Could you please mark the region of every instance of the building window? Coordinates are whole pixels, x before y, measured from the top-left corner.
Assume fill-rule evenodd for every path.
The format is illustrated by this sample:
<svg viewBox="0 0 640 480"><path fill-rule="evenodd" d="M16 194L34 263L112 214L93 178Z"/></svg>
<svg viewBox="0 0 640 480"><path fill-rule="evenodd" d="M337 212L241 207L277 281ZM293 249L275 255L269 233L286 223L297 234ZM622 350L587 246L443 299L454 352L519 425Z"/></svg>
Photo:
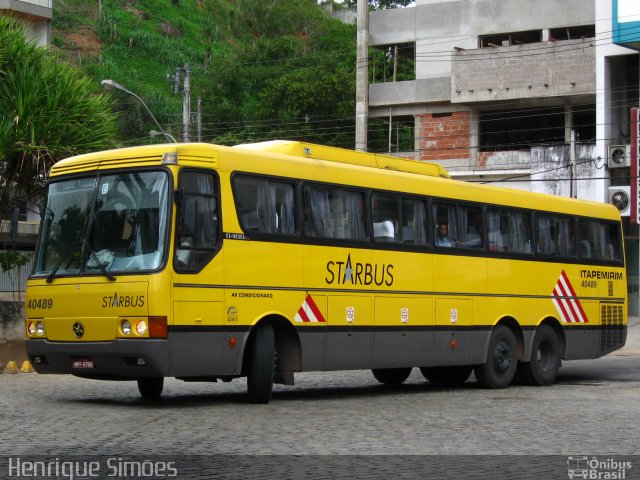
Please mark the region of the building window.
<svg viewBox="0 0 640 480"><path fill-rule="evenodd" d="M549 40L558 40L556 41L565 40L591 38L595 38L595 25L584 25L582 26L574 26L555 28L549 29Z"/></svg>
<svg viewBox="0 0 640 480"><path fill-rule="evenodd" d="M415 43L401 43L403 44L382 45L371 48L369 55L369 78L371 83L378 83L415 80L416 76L415 69Z"/></svg>
<svg viewBox="0 0 640 480"><path fill-rule="evenodd" d="M565 112L564 107L542 108L533 107L528 109L506 111L488 111L479 113L479 148L481 152L527 150L533 146L548 145L561 145L567 143L565 136ZM573 108L573 127L576 133L576 140L580 142L594 142L596 133L595 105L589 104Z"/></svg>
<svg viewBox="0 0 640 480"><path fill-rule="evenodd" d="M531 30L529 31L514 32L479 36L479 40L480 48L490 48L515 45L527 44L541 42L542 40L542 30Z"/></svg>

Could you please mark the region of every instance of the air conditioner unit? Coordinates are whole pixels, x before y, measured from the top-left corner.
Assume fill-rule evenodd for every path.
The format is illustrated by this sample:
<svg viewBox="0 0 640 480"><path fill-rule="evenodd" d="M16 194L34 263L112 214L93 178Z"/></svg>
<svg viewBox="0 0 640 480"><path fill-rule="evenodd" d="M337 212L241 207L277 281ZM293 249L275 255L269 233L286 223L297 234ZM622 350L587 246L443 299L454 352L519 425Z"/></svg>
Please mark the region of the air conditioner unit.
<svg viewBox="0 0 640 480"><path fill-rule="evenodd" d="M631 203L630 186L617 186L613 187L608 187L608 202L617 207L620 212L621 216L630 216Z"/></svg>
<svg viewBox="0 0 640 480"><path fill-rule="evenodd" d="M610 145L608 148L608 167L611 168L630 167L630 145Z"/></svg>

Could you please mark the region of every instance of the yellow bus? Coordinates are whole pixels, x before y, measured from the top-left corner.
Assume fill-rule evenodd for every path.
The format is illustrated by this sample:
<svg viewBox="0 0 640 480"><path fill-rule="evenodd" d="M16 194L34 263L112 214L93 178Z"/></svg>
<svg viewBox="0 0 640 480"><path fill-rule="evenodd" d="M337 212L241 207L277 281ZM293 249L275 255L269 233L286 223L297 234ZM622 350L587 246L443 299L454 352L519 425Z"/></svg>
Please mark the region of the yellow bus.
<svg viewBox="0 0 640 480"><path fill-rule="evenodd" d="M553 384L562 360L597 358L625 345L627 289L620 215L614 206L452 180L440 165L297 142L278 141L227 147L205 144L154 145L93 153L60 161L51 170L34 269L28 282L26 298L27 354L36 371L97 379L136 380L142 397L160 397L165 376L192 381L227 381L246 376L250 402L268 403L274 383L293 385L295 372L371 369L377 381L400 385L417 366L428 381L449 386L465 382L473 371L480 386L504 389L517 377L527 385Z"/></svg>

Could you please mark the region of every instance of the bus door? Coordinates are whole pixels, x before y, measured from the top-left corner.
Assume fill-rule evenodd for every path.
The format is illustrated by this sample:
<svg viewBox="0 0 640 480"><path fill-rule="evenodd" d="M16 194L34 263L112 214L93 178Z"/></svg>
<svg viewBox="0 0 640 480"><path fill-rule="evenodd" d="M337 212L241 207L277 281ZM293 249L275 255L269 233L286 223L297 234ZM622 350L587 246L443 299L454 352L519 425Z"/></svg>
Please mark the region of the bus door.
<svg viewBox="0 0 640 480"><path fill-rule="evenodd" d="M170 329L170 342L175 376L186 375L194 376L214 374L221 370L224 334L223 273L219 218L219 190L216 175L213 171L181 170L176 198L176 209L173 288L173 324Z"/></svg>

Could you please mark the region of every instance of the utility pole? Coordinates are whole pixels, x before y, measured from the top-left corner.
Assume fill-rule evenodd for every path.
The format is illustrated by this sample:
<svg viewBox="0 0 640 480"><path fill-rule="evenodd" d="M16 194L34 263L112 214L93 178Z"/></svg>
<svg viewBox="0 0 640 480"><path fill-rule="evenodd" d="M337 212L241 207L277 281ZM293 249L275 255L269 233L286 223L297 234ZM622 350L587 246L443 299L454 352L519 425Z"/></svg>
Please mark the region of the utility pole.
<svg viewBox="0 0 640 480"><path fill-rule="evenodd" d="M191 113L190 108L190 69L189 64L184 64L183 102L183 142L189 142L189 133L190 117Z"/></svg>
<svg viewBox="0 0 640 480"><path fill-rule="evenodd" d="M577 198L577 175L576 152L576 133L574 129L571 129L570 155L571 178L570 193L571 198Z"/></svg>
<svg viewBox="0 0 640 480"><path fill-rule="evenodd" d="M368 35L369 9L368 0L357 0L357 50L356 73L356 132L355 149L361 151L367 151L368 100Z"/></svg>
<svg viewBox="0 0 640 480"><path fill-rule="evenodd" d="M182 74L183 85L182 87L183 103L183 142L188 142L189 140L190 119L191 113L190 104L191 106L190 97L190 68L189 64L185 64L183 68L177 67L176 68L174 79L173 93L176 94L180 91L180 78ZM170 76L167 77L170 81Z"/></svg>
<svg viewBox="0 0 640 480"><path fill-rule="evenodd" d="M202 140L202 131L201 110L201 98L199 95L197 98L197 110L196 114L197 134L197 141L199 144Z"/></svg>

